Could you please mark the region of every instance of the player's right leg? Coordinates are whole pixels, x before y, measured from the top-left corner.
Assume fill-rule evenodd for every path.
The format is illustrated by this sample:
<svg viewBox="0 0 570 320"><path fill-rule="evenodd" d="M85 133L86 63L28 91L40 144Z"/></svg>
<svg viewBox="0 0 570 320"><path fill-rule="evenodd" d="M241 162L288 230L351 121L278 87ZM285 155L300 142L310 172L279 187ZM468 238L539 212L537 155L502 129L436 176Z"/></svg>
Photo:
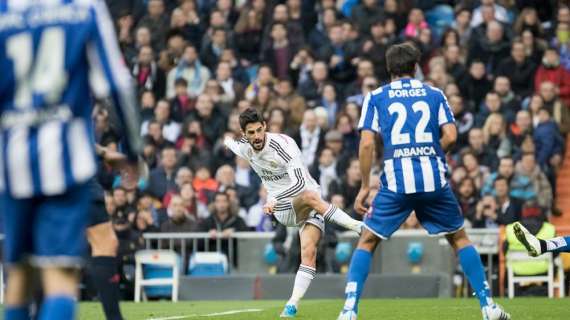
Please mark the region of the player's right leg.
<svg viewBox="0 0 570 320"><path fill-rule="evenodd" d="M316 268L317 248L321 235L324 230L324 221L320 218L313 217L309 219L300 230L301 258L301 263L296 275L292 294L280 316L283 318L295 317L298 308L298 304L309 287L316 274Z"/></svg>
<svg viewBox="0 0 570 320"><path fill-rule="evenodd" d="M404 195L394 193L386 189L381 189L377 194L371 207L370 214L366 215L364 221L364 227L357 246L353 254L347 276L347 282L345 290L345 303L343 308L337 320L353 320L357 318L359 300L370 269L370 265L374 251L381 239L387 239L393 234L408 217L412 209L412 202Z"/></svg>
<svg viewBox="0 0 570 320"><path fill-rule="evenodd" d="M29 304L31 300L34 275L32 267L26 264L22 264L18 265L13 265L7 268L7 273L6 294L4 306L4 315L6 320L26 320L30 319L29 308Z"/></svg>
<svg viewBox="0 0 570 320"><path fill-rule="evenodd" d="M315 191L309 190L305 190L293 199L293 208L298 215L302 217L307 217L312 210L313 210L323 217L325 221L329 221L345 228L356 232L360 234L362 227L362 222L359 221L352 218L345 212L341 209L333 205L328 203L321 198L320 194Z"/></svg>
<svg viewBox="0 0 570 320"><path fill-rule="evenodd" d="M524 245L529 255L534 257L538 256L547 252L570 252L570 237L558 237L550 239L545 240L536 238L533 234L528 231L521 223L517 222L513 225L515 235L520 242Z"/></svg>
<svg viewBox="0 0 570 320"><path fill-rule="evenodd" d="M64 194L58 196L44 197L37 203L35 220L33 226L33 246L34 250L31 260L32 264L42 270L42 281L44 292L44 299L39 312L39 320L55 319L66 320L75 319L78 282L79 282L79 268L81 267L87 246L85 232L89 218L88 213L90 202L90 189L85 185L78 185Z"/></svg>
<svg viewBox="0 0 570 320"><path fill-rule="evenodd" d="M4 241L3 262L6 267L6 294L4 308L4 319L9 320L26 320L30 319L30 310L29 306L32 300L32 285L35 270L29 264L29 255L32 253L33 247L32 243L33 233L30 227L34 221L34 209L31 199L16 199L12 197L5 191L0 202L2 206L0 212L3 216L4 228Z"/></svg>

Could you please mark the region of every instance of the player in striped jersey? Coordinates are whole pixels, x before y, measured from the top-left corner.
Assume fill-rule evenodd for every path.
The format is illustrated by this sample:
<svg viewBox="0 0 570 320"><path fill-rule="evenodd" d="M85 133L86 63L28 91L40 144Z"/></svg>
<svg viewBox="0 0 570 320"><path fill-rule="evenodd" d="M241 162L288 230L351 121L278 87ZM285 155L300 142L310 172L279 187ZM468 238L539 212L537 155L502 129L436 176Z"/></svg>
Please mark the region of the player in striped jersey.
<svg viewBox="0 0 570 320"><path fill-rule="evenodd" d="M229 136L225 138L224 144L237 155L247 160L253 169L260 177L268 193L268 200L264 207L264 213L271 214L281 223L286 226L300 226L301 262L296 276L292 294L280 317L294 317L297 312L298 303L308 288L316 273L316 252L318 243L325 226L325 221L330 221L360 234L362 222L353 219L340 209L322 200L319 186L309 173L303 162L301 152L293 139L285 135L266 132L266 124L263 118L257 110L251 108L244 111L239 118L241 128L243 132L243 137L237 141Z"/></svg>
<svg viewBox="0 0 570 320"><path fill-rule="evenodd" d="M386 54L387 67L392 77L392 82L369 93L364 99L359 127L361 134L359 153L362 175L362 187L355 201L355 209L361 214L365 214L364 229L352 258L347 278L345 305L339 316L339 320L352 320L357 318L358 301L368 274L372 254L381 239L388 239L400 226L413 210L421 224L431 235L444 234L457 254L462 267L479 300L484 320L508 320L511 316L494 303L491 297L479 254L469 240L463 228L463 217L458 204L446 180L447 167L444 154L457 140L457 130L447 100L440 90L424 84L413 78L420 54L413 44L405 43L390 47ZM381 187L369 209L365 208L364 202L369 193L369 181L376 134L380 135L384 143L384 166L381 178Z"/></svg>
<svg viewBox="0 0 570 320"><path fill-rule="evenodd" d="M123 64L112 23L103 0L58 0L42 1L20 0L0 0L0 107L0 186L4 220L6 226L4 260L8 265L8 277L6 301L4 311L6 320L29 319L29 291L32 278L32 266L40 269L45 298L39 310L38 319L74 319L78 277L77 269L86 248L85 231L89 218L90 190L88 183L96 171L92 135L90 86L97 97L111 97L122 127L126 154L129 162L135 162L140 148L139 125L130 75Z"/></svg>

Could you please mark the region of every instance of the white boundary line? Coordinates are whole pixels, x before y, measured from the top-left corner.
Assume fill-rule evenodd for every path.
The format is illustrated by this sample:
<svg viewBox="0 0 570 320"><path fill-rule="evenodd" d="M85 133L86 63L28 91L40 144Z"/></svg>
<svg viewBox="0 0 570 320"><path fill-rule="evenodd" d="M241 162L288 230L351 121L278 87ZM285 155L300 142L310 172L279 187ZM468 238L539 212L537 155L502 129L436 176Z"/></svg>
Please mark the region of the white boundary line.
<svg viewBox="0 0 570 320"><path fill-rule="evenodd" d="M149 318L146 320L175 320L192 318L199 317L209 317L220 316L237 314L242 313L247 313L260 312L264 310L262 309L240 309L238 310L229 310L229 311L213 313L200 315L197 314L193 314L181 316L162 317L160 318Z"/></svg>

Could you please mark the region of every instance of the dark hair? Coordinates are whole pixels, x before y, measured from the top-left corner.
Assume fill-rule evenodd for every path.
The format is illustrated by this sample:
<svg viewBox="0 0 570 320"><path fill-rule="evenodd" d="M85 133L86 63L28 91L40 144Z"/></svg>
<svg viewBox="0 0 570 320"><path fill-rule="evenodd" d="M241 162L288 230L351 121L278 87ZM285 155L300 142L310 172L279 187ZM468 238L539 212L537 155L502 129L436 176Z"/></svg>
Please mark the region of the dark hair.
<svg viewBox="0 0 570 320"><path fill-rule="evenodd" d="M176 78L174 85L175 83L175 87L182 86L187 87L188 85L188 84L187 80L181 77L177 79Z"/></svg>
<svg viewBox="0 0 570 320"><path fill-rule="evenodd" d="M502 180L506 182L508 186L509 182L509 179L507 177L500 175L498 175L493 182L494 185L497 181L498 181Z"/></svg>
<svg viewBox="0 0 570 320"><path fill-rule="evenodd" d="M401 76L408 75L413 76L415 73L416 65L419 61L420 57L420 53L418 49L410 42L406 42L401 44L391 46L387 51L386 54L387 69L392 76Z"/></svg>
<svg viewBox="0 0 570 320"><path fill-rule="evenodd" d="M216 199L216 197L221 195L225 197L229 202L229 196L226 192L218 191L214 193L213 199Z"/></svg>
<svg viewBox="0 0 570 320"><path fill-rule="evenodd" d="M245 131L246 128L248 124L260 122L262 124L266 122L260 112L256 109L250 107L240 114L239 119L241 129Z"/></svg>

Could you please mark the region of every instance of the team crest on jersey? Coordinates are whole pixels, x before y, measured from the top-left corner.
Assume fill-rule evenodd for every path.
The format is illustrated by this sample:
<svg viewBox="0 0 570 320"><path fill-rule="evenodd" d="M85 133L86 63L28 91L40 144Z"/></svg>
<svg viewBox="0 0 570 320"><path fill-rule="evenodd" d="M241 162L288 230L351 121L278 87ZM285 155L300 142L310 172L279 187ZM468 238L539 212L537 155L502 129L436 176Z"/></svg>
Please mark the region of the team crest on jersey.
<svg viewBox="0 0 570 320"><path fill-rule="evenodd" d="M273 161L270 161L270 166L273 168L277 168L277 162Z"/></svg>

